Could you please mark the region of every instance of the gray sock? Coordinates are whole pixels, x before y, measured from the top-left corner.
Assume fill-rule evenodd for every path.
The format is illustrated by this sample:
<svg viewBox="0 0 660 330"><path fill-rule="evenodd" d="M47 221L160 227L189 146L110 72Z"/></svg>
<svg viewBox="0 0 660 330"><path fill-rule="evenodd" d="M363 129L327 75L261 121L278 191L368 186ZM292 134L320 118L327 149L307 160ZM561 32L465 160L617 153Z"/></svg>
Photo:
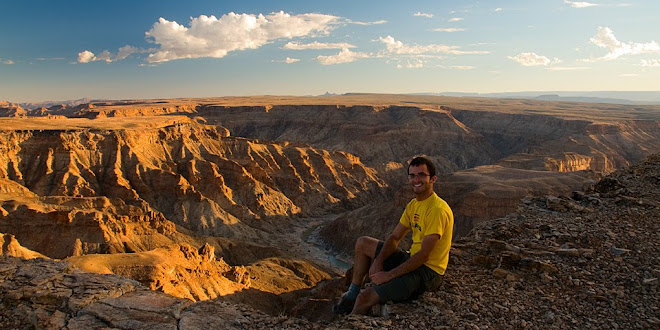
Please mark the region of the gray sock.
<svg viewBox="0 0 660 330"><path fill-rule="evenodd" d="M357 296L360 292L360 288L358 285L351 283L351 284L348 290L345 294L344 296L348 299L355 300Z"/></svg>

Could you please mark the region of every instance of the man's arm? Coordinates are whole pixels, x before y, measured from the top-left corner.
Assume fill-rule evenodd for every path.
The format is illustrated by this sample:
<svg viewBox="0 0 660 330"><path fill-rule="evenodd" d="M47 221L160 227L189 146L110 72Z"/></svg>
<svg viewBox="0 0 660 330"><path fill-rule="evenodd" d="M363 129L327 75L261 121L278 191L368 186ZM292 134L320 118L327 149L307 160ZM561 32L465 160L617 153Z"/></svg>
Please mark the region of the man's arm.
<svg viewBox="0 0 660 330"><path fill-rule="evenodd" d="M422 241L421 249L402 264L388 272L382 271L382 266L380 271L370 275L372 282L378 285L391 281L393 279L403 275L416 269L429 260L430 255L436 244L440 238L440 234L432 234L424 237Z"/></svg>
<svg viewBox="0 0 660 330"><path fill-rule="evenodd" d="M399 222L397 226L384 243L379 254L375 259L372 264L369 270L369 276L371 277L376 273L381 272L383 268L383 264L386 259L395 252L401 240L409 230L409 229Z"/></svg>

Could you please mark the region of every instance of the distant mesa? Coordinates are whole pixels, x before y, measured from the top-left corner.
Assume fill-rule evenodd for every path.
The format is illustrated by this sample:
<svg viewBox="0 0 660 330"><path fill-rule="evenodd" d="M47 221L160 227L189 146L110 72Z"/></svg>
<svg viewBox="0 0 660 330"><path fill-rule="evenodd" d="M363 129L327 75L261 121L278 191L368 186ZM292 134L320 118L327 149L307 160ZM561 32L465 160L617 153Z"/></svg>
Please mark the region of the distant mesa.
<svg viewBox="0 0 660 330"><path fill-rule="evenodd" d="M28 114L28 112L20 106L20 105L4 101L0 101L0 117L26 117Z"/></svg>
<svg viewBox="0 0 660 330"><path fill-rule="evenodd" d="M574 102L597 103L625 104L634 105L660 105L660 91L568 91L546 92L538 92L530 91L528 92L513 92L491 93L475 93L453 92L429 93L417 93L414 95L431 95L461 97L507 98L513 98L543 100L553 101Z"/></svg>

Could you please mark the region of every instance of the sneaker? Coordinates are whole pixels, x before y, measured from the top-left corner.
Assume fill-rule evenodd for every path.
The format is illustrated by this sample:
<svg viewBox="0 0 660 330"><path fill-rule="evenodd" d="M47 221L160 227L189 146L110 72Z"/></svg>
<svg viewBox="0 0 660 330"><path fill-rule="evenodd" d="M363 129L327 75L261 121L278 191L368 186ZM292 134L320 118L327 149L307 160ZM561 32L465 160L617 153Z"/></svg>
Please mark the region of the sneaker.
<svg viewBox="0 0 660 330"><path fill-rule="evenodd" d="M346 314L350 313L353 309L355 303L355 299L349 299L344 296L343 295L340 301L340 302L332 307L332 312L335 314Z"/></svg>

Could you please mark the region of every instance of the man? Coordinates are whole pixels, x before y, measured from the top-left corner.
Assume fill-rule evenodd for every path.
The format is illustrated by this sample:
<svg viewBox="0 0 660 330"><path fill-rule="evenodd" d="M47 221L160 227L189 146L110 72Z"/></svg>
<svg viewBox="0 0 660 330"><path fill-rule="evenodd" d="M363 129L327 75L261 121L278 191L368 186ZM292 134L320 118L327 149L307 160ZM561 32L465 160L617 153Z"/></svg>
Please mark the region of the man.
<svg viewBox="0 0 660 330"><path fill-rule="evenodd" d="M408 203L397 226L385 242L366 236L361 237L356 241L352 283L347 292L342 297L340 303L333 307L333 312L341 314L350 312L354 314L367 314L375 304L383 304L389 301L398 302L415 298L425 291L437 288L441 281L447 266L453 230L453 214L447 203L436 195L432 186L437 180L433 163L429 159L422 157L413 158L408 167L408 180L416 197ZM409 254L397 247L409 230L412 230L412 245ZM360 292L361 287L367 274L374 285Z"/></svg>

